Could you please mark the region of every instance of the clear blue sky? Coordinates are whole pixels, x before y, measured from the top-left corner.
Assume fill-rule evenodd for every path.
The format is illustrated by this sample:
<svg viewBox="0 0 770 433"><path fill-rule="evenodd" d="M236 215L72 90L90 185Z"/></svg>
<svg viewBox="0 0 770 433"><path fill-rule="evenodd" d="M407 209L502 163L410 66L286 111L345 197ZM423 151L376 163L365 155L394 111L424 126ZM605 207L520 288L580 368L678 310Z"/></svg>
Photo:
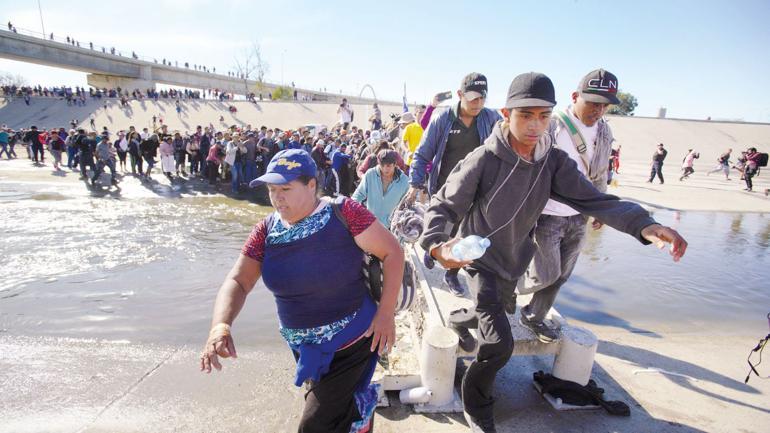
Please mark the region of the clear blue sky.
<svg viewBox="0 0 770 433"><path fill-rule="evenodd" d="M71 36L85 44L91 41L142 55L216 67L219 72L232 68L234 55L253 41L258 41L270 66L268 81L280 83L282 68L285 81L304 87L357 94L365 83L371 84L381 99L399 100L406 82L408 101L426 101L437 91L456 90L463 75L474 70L486 74L490 84L488 106L502 106L510 79L519 73L533 70L546 73L555 81L559 105L565 104L583 74L600 66L618 75L621 89L638 97L637 115L656 116L659 107L667 107L669 117L700 118L725 118L770 122L770 1L600 1L572 0L544 2L498 1L353 1L138 0L123 2L41 0L46 33ZM86 84L84 74L0 60L0 71L23 75L33 84ZM40 31L41 25L36 0L0 0L3 26L9 19L19 28Z"/></svg>

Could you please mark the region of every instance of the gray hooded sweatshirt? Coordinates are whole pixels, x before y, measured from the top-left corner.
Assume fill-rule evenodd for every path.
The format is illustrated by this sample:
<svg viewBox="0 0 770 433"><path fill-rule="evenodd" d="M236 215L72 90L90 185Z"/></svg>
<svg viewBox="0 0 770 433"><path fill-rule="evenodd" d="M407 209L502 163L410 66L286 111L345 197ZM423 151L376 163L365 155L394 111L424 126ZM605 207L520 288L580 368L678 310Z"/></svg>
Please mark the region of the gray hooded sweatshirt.
<svg viewBox="0 0 770 433"><path fill-rule="evenodd" d="M633 236L644 244L650 243L640 236L642 229L655 223L647 211L638 205L598 191L579 171L575 162L563 150L553 147L553 137L546 133L536 147L532 163L520 158L508 143L508 129L500 120L487 140L458 163L439 192L433 196L425 216L424 230L420 243L427 251L450 239L450 234L455 225L459 224L458 237L474 235L490 238L491 245L482 257L474 261L472 266L489 271L508 281L515 282L525 271L536 249L533 238L535 225L549 198L567 204L579 212L596 218L609 226Z"/></svg>

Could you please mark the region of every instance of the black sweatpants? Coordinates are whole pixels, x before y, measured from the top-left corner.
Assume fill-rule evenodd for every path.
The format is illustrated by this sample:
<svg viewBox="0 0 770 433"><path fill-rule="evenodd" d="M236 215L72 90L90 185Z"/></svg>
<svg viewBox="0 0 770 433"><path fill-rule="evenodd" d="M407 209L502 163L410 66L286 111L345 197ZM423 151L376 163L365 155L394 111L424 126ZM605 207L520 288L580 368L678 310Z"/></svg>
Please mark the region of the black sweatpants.
<svg viewBox="0 0 770 433"><path fill-rule="evenodd" d="M493 407L494 401L492 394L496 374L510 359L513 349L513 341L510 324L504 307L506 299L515 297L515 283L498 278L494 273L480 269L468 268L470 290L475 299L475 307L470 309L462 309L451 312L449 322L479 331L479 349L476 359L471 363L462 380L462 397L465 410L472 416L479 419L493 419Z"/></svg>
<svg viewBox="0 0 770 433"><path fill-rule="evenodd" d="M361 419L354 397L354 392L368 368L373 356L377 354L370 351L373 336L362 338L351 346L336 353L331 363L329 371L317 382L310 382L310 388L305 397L305 405L298 429L298 433L349 433L352 423Z"/></svg>

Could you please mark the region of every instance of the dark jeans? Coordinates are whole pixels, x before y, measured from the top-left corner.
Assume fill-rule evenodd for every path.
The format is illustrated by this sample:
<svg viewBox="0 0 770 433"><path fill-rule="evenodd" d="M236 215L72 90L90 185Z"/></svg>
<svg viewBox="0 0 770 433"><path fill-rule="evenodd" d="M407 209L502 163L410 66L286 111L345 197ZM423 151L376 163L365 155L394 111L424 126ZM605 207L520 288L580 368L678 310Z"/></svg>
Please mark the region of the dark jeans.
<svg viewBox="0 0 770 433"><path fill-rule="evenodd" d="M245 178L242 182L248 184L257 177L257 163L254 161L246 161L243 170L243 174Z"/></svg>
<svg viewBox="0 0 770 433"><path fill-rule="evenodd" d="M87 177L86 166L90 166L91 170L95 172L97 167L95 167L93 155L89 153L83 153L81 152L79 156L79 162L81 174L82 177L85 178Z"/></svg>
<svg viewBox="0 0 770 433"><path fill-rule="evenodd" d="M661 162L653 162L651 172L650 178L649 178L648 182L652 182L655 176L657 175L661 184L665 183L664 182L664 179L662 173L662 169L663 163Z"/></svg>
<svg viewBox="0 0 770 433"><path fill-rule="evenodd" d="M476 359L471 363L462 380L462 398L465 411L475 418L482 419L492 419L494 400L492 392L497 372L509 361L513 350L513 341L510 325L504 307L504 298L515 298L515 283L500 279L495 274L481 269L467 268L470 289L475 299L475 307L470 309L461 309L452 312L448 322L470 328L478 328L479 342L479 349Z"/></svg>
<svg viewBox="0 0 770 433"><path fill-rule="evenodd" d="M335 353L328 372L317 382L311 382L309 391L305 394L305 404L298 429L298 433L349 433L352 423L361 419L354 397L354 393L361 381L362 377L367 371L374 355L370 350L372 337L363 338L349 347Z"/></svg>
<svg viewBox="0 0 770 433"><path fill-rule="evenodd" d="M141 174L143 173L143 160L141 156L137 154L131 153L129 153L132 173L136 174L138 168L138 173Z"/></svg>
<svg viewBox="0 0 770 433"><path fill-rule="evenodd" d="M752 190L753 188L753 184L752 179L756 173L757 171L756 169L752 169L748 167L744 170L744 177L746 185L748 190Z"/></svg>
<svg viewBox="0 0 770 433"><path fill-rule="evenodd" d="M38 155L39 153L39 157L40 161L39 162L44 162L44 149L42 145L40 144L33 144L32 146L33 158L34 162L38 162Z"/></svg>
<svg viewBox="0 0 770 433"><path fill-rule="evenodd" d="M147 173L146 173L148 176L151 175L152 170L154 167L156 163L154 156L148 155L143 155L143 158L146 163L147 167Z"/></svg>
<svg viewBox="0 0 770 433"><path fill-rule="evenodd" d="M200 160L201 173L204 177L208 177L208 163L207 159L209 150L208 146L206 149L202 148L199 150Z"/></svg>
<svg viewBox="0 0 770 433"><path fill-rule="evenodd" d="M8 143L0 143L0 157L2 157L2 154L5 153L8 159L11 159L8 150Z"/></svg>
<svg viewBox="0 0 770 433"><path fill-rule="evenodd" d="M177 172L181 169L183 172L185 167L186 159L186 153L184 152L176 152L175 155L175 167Z"/></svg>
<svg viewBox="0 0 770 433"><path fill-rule="evenodd" d="M217 182L218 172L218 168L219 164L215 162L211 161L206 161L206 168L205 172L210 184L214 184Z"/></svg>
<svg viewBox="0 0 770 433"><path fill-rule="evenodd" d="M231 169L231 188L233 193L239 193L240 184L244 182L244 168L242 162L234 162Z"/></svg>
<svg viewBox="0 0 770 433"><path fill-rule="evenodd" d="M67 146L68 168L72 169L76 167L78 163L78 150L76 147L72 146Z"/></svg>
<svg viewBox="0 0 770 433"><path fill-rule="evenodd" d="M109 168L111 176L111 182L115 183L116 179L115 161L111 159L105 160L99 160L96 165L95 171L92 177L92 182L98 180L101 175L104 171L105 166Z"/></svg>
<svg viewBox="0 0 770 433"><path fill-rule="evenodd" d="M191 175L202 171L202 165L206 162L201 159L200 153L197 152L189 156L190 164L190 173Z"/></svg>

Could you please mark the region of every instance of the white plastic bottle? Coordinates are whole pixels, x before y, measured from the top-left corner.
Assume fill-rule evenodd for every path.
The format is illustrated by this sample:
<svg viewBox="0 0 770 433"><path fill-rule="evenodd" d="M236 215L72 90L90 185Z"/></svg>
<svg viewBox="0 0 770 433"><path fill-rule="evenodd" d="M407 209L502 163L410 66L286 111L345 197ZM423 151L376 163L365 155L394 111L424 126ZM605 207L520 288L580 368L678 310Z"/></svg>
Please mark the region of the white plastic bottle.
<svg viewBox="0 0 770 433"><path fill-rule="evenodd" d="M491 244L490 240L476 235L472 235L464 238L457 243L452 248L452 255L457 260L463 261L474 260L480 258Z"/></svg>

